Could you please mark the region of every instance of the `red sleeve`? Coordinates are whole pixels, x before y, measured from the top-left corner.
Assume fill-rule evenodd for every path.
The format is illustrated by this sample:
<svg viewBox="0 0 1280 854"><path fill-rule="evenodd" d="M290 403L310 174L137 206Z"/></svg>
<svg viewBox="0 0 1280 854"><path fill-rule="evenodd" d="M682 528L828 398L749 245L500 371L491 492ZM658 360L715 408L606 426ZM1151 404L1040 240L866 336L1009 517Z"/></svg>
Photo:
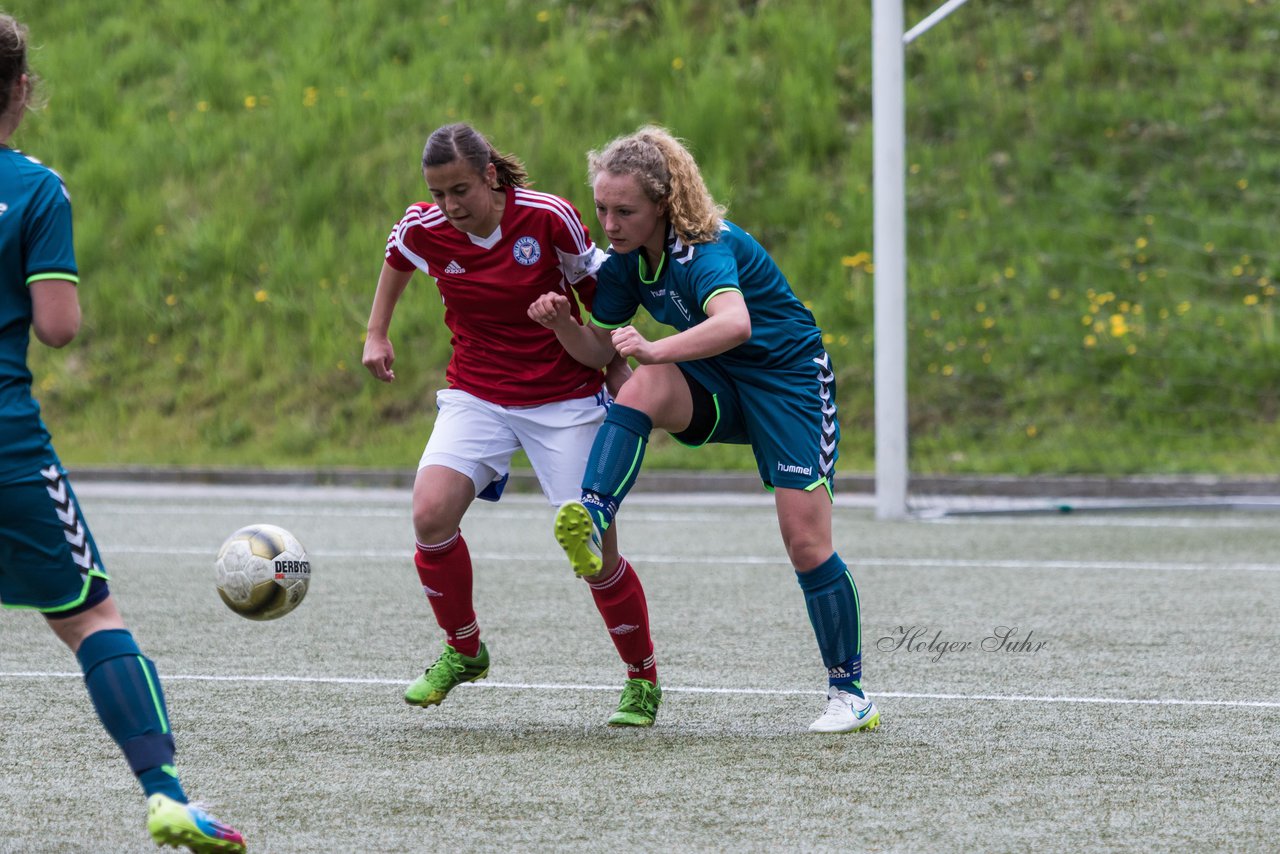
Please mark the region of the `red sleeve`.
<svg viewBox="0 0 1280 854"><path fill-rule="evenodd" d="M384 257L388 265L403 272L410 272L418 269L418 265L413 258L419 257L409 248L409 242L416 226L420 224L424 213L428 205L420 202L410 206L399 222L393 227L386 241Z"/></svg>

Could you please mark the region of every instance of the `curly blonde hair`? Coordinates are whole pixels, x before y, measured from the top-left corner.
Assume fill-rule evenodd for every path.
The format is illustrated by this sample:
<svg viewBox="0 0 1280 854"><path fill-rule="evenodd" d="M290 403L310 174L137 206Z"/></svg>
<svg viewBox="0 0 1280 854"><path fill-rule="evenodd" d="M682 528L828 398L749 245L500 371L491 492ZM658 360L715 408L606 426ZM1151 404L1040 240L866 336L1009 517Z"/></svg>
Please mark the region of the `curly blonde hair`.
<svg viewBox="0 0 1280 854"><path fill-rule="evenodd" d="M37 106L33 95L38 79L30 70L27 57L28 51L28 30L22 23L10 15L0 13L0 113L4 112L10 107L9 100L14 83L25 73L28 77L28 88L27 103L23 106Z"/></svg>
<svg viewBox="0 0 1280 854"><path fill-rule="evenodd" d="M707 189L695 159L682 142L662 127L645 125L632 134L615 138L602 150L588 152L588 176L592 185L601 173L634 176L645 194L651 201L665 205L667 218L681 241L687 244L712 242L718 239L726 209L715 201Z"/></svg>

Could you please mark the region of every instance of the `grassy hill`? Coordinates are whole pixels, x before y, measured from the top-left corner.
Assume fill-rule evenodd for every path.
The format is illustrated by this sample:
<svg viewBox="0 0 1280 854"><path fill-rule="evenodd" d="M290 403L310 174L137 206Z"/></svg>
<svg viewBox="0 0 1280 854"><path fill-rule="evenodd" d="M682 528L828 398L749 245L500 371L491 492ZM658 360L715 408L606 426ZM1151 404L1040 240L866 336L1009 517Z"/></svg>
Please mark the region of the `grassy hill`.
<svg viewBox="0 0 1280 854"><path fill-rule="evenodd" d="M867 2L397 2L184 2L29 0L9 6L31 28L48 107L30 116L12 143L62 172L72 191L86 330L68 351L33 350L38 394L66 462L412 466L425 441L449 346L433 284L419 276L392 325L398 381L390 387L371 381L360 364L363 331L388 229L425 191L417 164L426 135L439 124L467 119L528 165L537 187L572 199L596 235L583 153L645 122L663 123L692 144L714 192L774 253L823 326L839 370L846 470L871 468L871 52ZM1280 15L1273 2L986 1L969 5L908 49L912 455L917 470L999 472L1280 471L1280 351L1273 324L1280 169L1275 54ZM691 453L655 440L652 465L751 467L741 448ZM936 4L909 2L907 21L917 21Z"/></svg>

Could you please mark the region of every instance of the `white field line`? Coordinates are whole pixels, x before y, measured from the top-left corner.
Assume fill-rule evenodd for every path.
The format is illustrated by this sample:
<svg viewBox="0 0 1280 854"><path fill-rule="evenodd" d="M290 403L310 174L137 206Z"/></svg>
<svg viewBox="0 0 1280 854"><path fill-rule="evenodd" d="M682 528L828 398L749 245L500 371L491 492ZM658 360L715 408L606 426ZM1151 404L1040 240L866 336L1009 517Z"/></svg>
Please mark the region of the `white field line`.
<svg viewBox="0 0 1280 854"><path fill-rule="evenodd" d="M99 515L162 517L166 516L231 517L241 520L248 516L283 518L373 518L408 521L411 515L407 500L402 506L316 506L305 504L255 505L251 503L213 504L198 507L155 503L103 503L92 501L87 509L91 518ZM1081 513L1047 517L970 516L920 520L921 525L1014 525L1019 526L1208 529L1259 529L1275 527L1273 516L1237 514L1168 516L1160 513L1147 512L1128 516L1098 516ZM632 504L621 518L622 522L655 523L722 522L727 515L740 516L744 509L741 502L734 504L732 514L709 507L703 502L692 503L698 510L682 513L652 510L632 498ZM530 520L550 520L555 508L543 502L531 503L526 500L503 507L480 505L474 511L487 519ZM764 514L772 516L772 505L753 502Z"/></svg>
<svg viewBox="0 0 1280 854"><path fill-rule="evenodd" d="M1156 510L1139 515L1090 515L1086 512L1059 516L986 516L946 517L920 520L921 524L938 525L997 525L1023 527L1029 526L1046 527L1191 529L1240 529L1251 530L1274 529L1276 517L1262 514L1243 514L1225 511L1219 515L1183 516L1169 516Z"/></svg>
<svg viewBox="0 0 1280 854"><path fill-rule="evenodd" d="M982 569L1094 571L1267 572L1280 572L1280 564L1265 563L1134 561L1080 561L1064 560L865 557L849 560L852 567L892 567L934 569ZM652 555L628 552L627 557L638 565L648 564L753 566L764 565L790 566L783 557L745 556ZM408 560L408 549L309 549L312 558L390 560ZM107 555L177 555L211 557L209 548L192 547L106 546L99 544L99 548ZM472 552L472 558L490 561L563 560L559 552Z"/></svg>
<svg viewBox="0 0 1280 854"><path fill-rule="evenodd" d="M916 568L1007 569L1029 570L1040 569L1086 571L1112 570L1131 571L1192 571L1213 572L1236 571L1261 572L1280 572L1280 564L1260 563L1137 561L1077 561L1067 560L985 559L855 558L849 562L855 569L859 566L886 566Z"/></svg>
<svg viewBox="0 0 1280 854"><path fill-rule="evenodd" d="M225 516L240 519L247 517L280 518L382 518L410 523L411 506L407 503L401 507L315 507L295 505L263 506L230 505L197 507L158 505L88 505L86 509L90 516L162 517L169 516L206 517ZM694 522L721 523L730 513L705 508L686 513L630 511L621 520L639 522L682 523ZM556 508L548 503L534 507L493 508L486 505L472 511L483 519L511 520L552 523ZM772 519L774 512L770 505L761 508L761 516ZM732 515L740 519L743 508L737 507Z"/></svg>
<svg viewBox="0 0 1280 854"><path fill-rule="evenodd" d="M869 694L874 698L925 700L1060 704L1215 707L1280 709L1280 701L1228 700L1194 700L1166 698L1081 697L1062 696L978 694L881 691ZM392 679L274 675L220 675L166 674L163 679L170 682L183 681L240 683L271 683L400 686L404 684L404 679ZM566 683L531 683L486 681L477 683L465 683L457 687L466 689L583 691L588 692L617 692L617 685L597 685ZM799 696L824 696L826 692L812 689L774 689L683 687L663 685L663 693L724 695ZM0 679L83 679L81 672L17 671L0 671Z"/></svg>

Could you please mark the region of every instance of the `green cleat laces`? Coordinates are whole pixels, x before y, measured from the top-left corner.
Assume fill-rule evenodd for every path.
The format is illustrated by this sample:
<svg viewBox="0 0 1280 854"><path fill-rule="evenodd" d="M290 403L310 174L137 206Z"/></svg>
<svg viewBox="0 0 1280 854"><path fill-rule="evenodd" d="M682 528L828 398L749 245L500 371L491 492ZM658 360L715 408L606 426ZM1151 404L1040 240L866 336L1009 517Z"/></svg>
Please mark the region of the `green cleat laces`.
<svg viewBox="0 0 1280 854"><path fill-rule="evenodd" d="M465 682L474 682L487 676L489 669L489 653L482 641L476 658L464 656L447 643L437 661L407 687L404 695L405 703L423 707L440 704L454 687Z"/></svg>
<svg viewBox="0 0 1280 854"><path fill-rule="evenodd" d="M617 711L609 718L608 725L615 726L648 727L653 725L662 696L661 688L655 683L642 679L628 679L624 686Z"/></svg>

